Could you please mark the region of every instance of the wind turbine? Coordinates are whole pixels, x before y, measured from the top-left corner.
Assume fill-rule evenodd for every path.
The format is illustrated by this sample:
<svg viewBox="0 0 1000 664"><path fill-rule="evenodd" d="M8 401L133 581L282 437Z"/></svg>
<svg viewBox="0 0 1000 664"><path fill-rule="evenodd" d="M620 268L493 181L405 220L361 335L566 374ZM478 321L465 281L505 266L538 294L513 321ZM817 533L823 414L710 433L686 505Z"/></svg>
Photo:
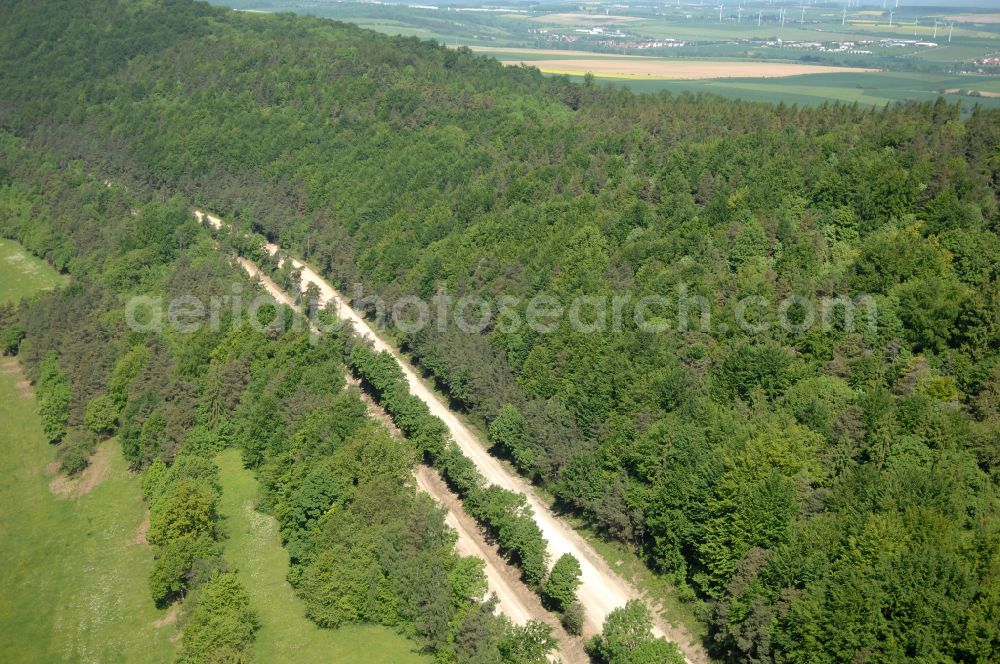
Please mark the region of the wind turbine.
<svg viewBox="0 0 1000 664"><path fill-rule="evenodd" d="M759 11L758 14L758 27L760 27L761 26L762 12Z"/></svg>
<svg viewBox="0 0 1000 664"><path fill-rule="evenodd" d="M893 10L890 10L889 17L889 27L892 27L892 23L894 12Z"/></svg>
<svg viewBox="0 0 1000 664"><path fill-rule="evenodd" d="M721 24L723 21L723 9L724 5L720 3L719 10L719 23Z"/></svg>
<svg viewBox="0 0 1000 664"><path fill-rule="evenodd" d="M954 21L950 24L949 31L948 42L950 43L952 40L952 34L954 25Z"/></svg>
<svg viewBox="0 0 1000 664"><path fill-rule="evenodd" d="M742 23L741 22L742 10L742 6L738 7L738 24Z"/></svg>
<svg viewBox="0 0 1000 664"><path fill-rule="evenodd" d="M938 23L937 19L935 19L934 26L933 39L936 39L937 35Z"/></svg>
<svg viewBox="0 0 1000 664"><path fill-rule="evenodd" d="M805 6L802 6L801 8L800 21L800 25L804 24L804 20Z"/></svg>
<svg viewBox="0 0 1000 664"><path fill-rule="evenodd" d="M846 25L846 6L843 10L842 21L842 25Z"/></svg>

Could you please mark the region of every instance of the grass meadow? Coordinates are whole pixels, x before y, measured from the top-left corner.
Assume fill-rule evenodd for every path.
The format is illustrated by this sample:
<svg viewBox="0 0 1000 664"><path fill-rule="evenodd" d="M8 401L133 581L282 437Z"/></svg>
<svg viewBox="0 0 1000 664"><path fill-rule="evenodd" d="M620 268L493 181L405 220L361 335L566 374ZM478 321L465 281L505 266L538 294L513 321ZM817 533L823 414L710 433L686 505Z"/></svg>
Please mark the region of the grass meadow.
<svg viewBox="0 0 1000 664"><path fill-rule="evenodd" d="M8 480L0 488L0 656L0 661L21 663L64 661L93 662L172 662L175 656L174 625L156 626L168 613L155 608L146 582L153 563L152 549L134 540L144 514L139 477L130 474L114 440L102 444L113 448L107 478L88 494L75 499L56 498L48 488L50 478L44 468L54 455L42 435L33 400L15 387L17 376L0 374L0 470Z"/></svg>
<svg viewBox="0 0 1000 664"><path fill-rule="evenodd" d="M0 238L0 303L13 302L42 290L52 289L65 283L65 278L44 262L31 255L16 242Z"/></svg>

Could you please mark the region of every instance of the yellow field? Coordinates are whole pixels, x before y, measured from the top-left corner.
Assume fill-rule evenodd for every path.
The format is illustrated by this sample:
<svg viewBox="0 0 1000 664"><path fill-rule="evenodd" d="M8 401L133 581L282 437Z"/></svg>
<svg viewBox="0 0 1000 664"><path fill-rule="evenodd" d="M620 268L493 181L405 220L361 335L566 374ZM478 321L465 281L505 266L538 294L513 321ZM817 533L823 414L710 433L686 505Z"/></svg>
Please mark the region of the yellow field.
<svg viewBox="0 0 1000 664"><path fill-rule="evenodd" d="M944 17L945 20L966 23L970 23L993 24L1000 23L1000 13L993 13L991 14L964 14Z"/></svg>
<svg viewBox="0 0 1000 664"><path fill-rule="evenodd" d="M729 78L775 78L806 74L866 72L878 70L871 69L773 62L668 60L664 59L635 57L630 59L620 58L614 59L594 58L531 60L503 60L504 64L533 66L546 73L576 75L590 73L599 77L689 80Z"/></svg>
<svg viewBox="0 0 1000 664"><path fill-rule="evenodd" d="M536 17L532 20L539 22L559 25L576 26L580 26L603 25L639 21L643 19L629 16L577 13L555 13Z"/></svg>

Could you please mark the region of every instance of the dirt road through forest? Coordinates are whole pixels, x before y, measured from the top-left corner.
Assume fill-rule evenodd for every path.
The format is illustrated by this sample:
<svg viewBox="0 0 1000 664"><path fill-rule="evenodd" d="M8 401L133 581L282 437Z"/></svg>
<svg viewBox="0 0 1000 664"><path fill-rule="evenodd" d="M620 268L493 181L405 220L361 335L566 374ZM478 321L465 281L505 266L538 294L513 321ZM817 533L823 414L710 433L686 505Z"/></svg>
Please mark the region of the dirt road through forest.
<svg viewBox="0 0 1000 664"><path fill-rule="evenodd" d="M525 587L518 587L517 574L486 541L472 518L456 510L461 508L457 499L432 469L419 465L415 472L416 485L447 510L446 523L457 532L456 550L463 556L475 556L485 561L485 572L489 591L497 596L499 610L516 624L523 625L532 619L551 624L559 633L560 628L552 615L542 607L539 600ZM238 256L237 261L250 276L259 280L263 288L280 303L296 309L295 300L280 287L253 262ZM587 661L580 641L562 633L557 635L560 639L560 657L568 664Z"/></svg>
<svg viewBox="0 0 1000 664"><path fill-rule="evenodd" d="M504 466L500 461L489 454L486 447L466 425L457 417L419 377L407 360L373 332L367 323L329 283L303 262L292 258L292 265L301 272L301 285L303 292L311 281L319 289L321 307L331 303L340 319L351 322L357 334L369 340L376 351L386 351L396 359L404 374L412 393L426 403L432 413L444 422L456 443L488 481L501 487L524 495L534 512L536 521L548 543L548 550L553 562L565 553L570 553L579 561L582 573L578 597L585 609L584 636L599 633L607 615L613 610L623 606L631 599L643 599L638 591L626 580L618 576L585 539L558 517L537 495L529 482ZM694 642L688 630L665 623L655 612L654 633L676 642L688 661L694 664L708 661L703 648ZM220 218L196 210L197 218L218 229L223 225ZM273 256L280 248L269 242L266 247Z"/></svg>

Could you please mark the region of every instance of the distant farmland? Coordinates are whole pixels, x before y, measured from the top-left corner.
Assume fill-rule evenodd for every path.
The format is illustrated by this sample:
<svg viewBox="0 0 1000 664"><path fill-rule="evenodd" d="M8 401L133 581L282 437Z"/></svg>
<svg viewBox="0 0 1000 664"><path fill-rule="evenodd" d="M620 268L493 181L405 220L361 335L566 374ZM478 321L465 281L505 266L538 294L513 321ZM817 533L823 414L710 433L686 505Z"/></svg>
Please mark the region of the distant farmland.
<svg viewBox="0 0 1000 664"><path fill-rule="evenodd" d="M855 73L877 71L870 69L778 62L671 60L652 58L614 59L594 57L574 59L516 60L503 60L504 64L514 65L521 64L536 67L546 73L578 75L588 73L605 78L691 80L729 78L778 78L806 74L841 73Z"/></svg>
<svg viewBox="0 0 1000 664"><path fill-rule="evenodd" d="M856 103L869 106L878 106L910 100L931 101L941 96L949 103L960 103L967 111L977 104L987 108L1000 108L1000 98L991 95L1000 85L1000 77L972 76L954 76L916 73L879 72L846 74L840 73L809 74L782 78L738 78L687 80L676 80L644 78L597 78L609 84L622 85L638 92L710 93L726 97L755 101L804 105L817 105L827 102Z"/></svg>
<svg viewBox="0 0 1000 664"><path fill-rule="evenodd" d="M802 105L814 105L834 101L872 106L879 106L909 100L930 101L942 96L950 103L960 103L967 111L977 104L989 108L1000 108L1000 76L913 72L897 72L772 61L671 59L596 53L573 50L508 48L473 46L471 50L495 57L507 64L529 64L550 75L566 75L580 81L589 70L599 82L627 87L637 92L707 92L730 98ZM649 64L663 65L661 70Z"/></svg>
<svg viewBox="0 0 1000 664"><path fill-rule="evenodd" d="M597 53L581 51L546 49L471 47L475 51L491 55L508 65L524 65L536 67L544 73L578 75L589 73L602 78L684 80L731 78L775 78L809 74L837 73L846 74L878 71L876 69L756 60L714 60L676 59Z"/></svg>

